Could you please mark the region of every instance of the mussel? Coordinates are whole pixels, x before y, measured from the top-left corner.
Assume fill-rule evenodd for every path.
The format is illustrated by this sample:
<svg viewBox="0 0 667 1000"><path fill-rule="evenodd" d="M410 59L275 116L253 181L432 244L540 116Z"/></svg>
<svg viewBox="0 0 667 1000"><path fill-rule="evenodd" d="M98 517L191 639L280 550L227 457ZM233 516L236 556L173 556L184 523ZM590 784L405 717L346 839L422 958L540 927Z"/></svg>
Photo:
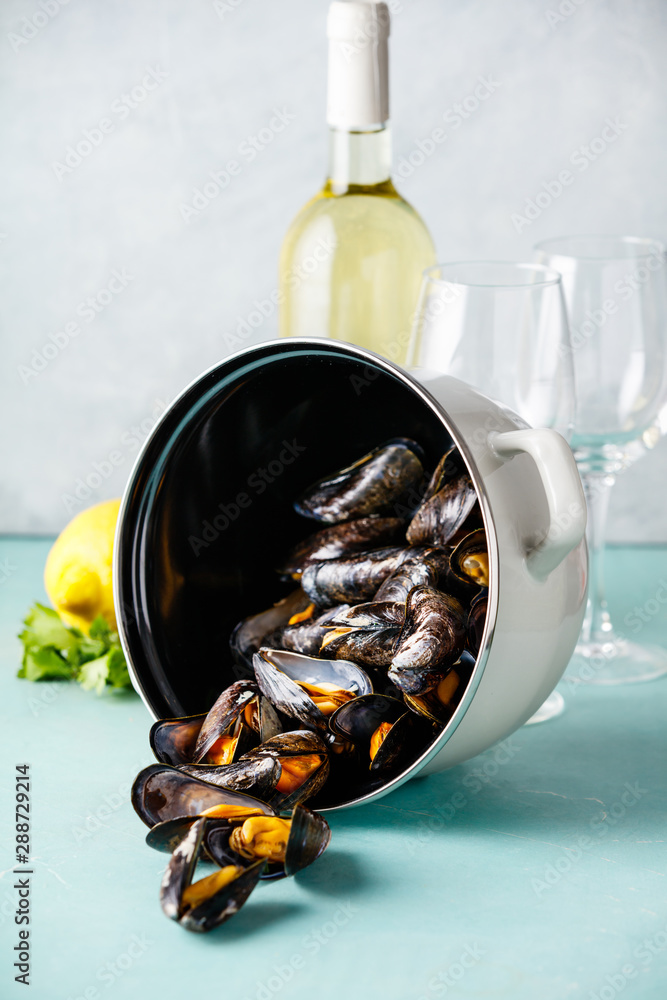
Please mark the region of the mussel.
<svg viewBox="0 0 667 1000"><path fill-rule="evenodd" d="M466 615L460 603L454 598L428 587L417 587L408 595L405 623L398 640L388 673L389 677L400 690L408 694L421 694L437 684L447 670L459 657L465 646L466 636Z"/></svg>
<svg viewBox="0 0 667 1000"><path fill-rule="evenodd" d="M435 560L428 557L436 550L430 549L421 557L412 557L406 560L383 581L374 596L374 602L396 602L405 604L410 591L418 586L436 586L438 582L439 568ZM447 558L443 552L443 559Z"/></svg>
<svg viewBox="0 0 667 1000"><path fill-rule="evenodd" d="M402 518L371 516L330 526L308 537L293 548L277 571L283 574L288 574L298 578L306 567L314 562L324 561L391 544L403 540L406 524Z"/></svg>
<svg viewBox="0 0 667 1000"><path fill-rule="evenodd" d="M320 480L311 486L294 505L297 512L307 517L333 524L348 520L391 511L393 506L399 503L406 493L418 487L423 477L423 469L420 456L422 451L416 443L408 439L397 438L389 441L365 455L352 464Z"/></svg>
<svg viewBox="0 0 667 1000"><path fill-rule="evenodd" d="M464 651L460 658L438 683L431 689L419 695L404 694L404 699L407 705L412 711L441 726L448 722L460 700L475 666L475 659L468 651Z"/></svg>
<svg viewBox="0 0 667 1000"><path fill-rule="evenodd" d="M332 661L301 655L287 651L262 648L255 656L253 662L257 681L262 692L280 712L299 720L302 724L327 732L327 717L341 704L359 695L372 692L372 685L368 676L356 663L343 661Z"/></svg>
<svg viewBox="0 0 667 1000"><path fill-rule="evenodd" d="M405 621L405 604L388 601L382 602L375 602L354 606L336 615L330 622L330 627L322 640L320 652L322 656L345 660L373 667L387 667L391 662L396 642Z"/></svg>
<svg viewBox="0 0 667 1000"><path fill-rule="evenodd" d="M256 885L266 866L266 860L259 860L249 866L227 865L211 875L193 883L196 866L202 854L203 840L207 819L198 819L191 827L186 836L173 852L164 874L160 892L160 903L165 914L186 929L196 932L206 932L221 924L238 912Z"/></svg>
<svg viewBox="0 0 667 1000"><path fill-rule="evenodd" d="M489 587L489 561L485 529L477 529L464 537L454 549L450 556L450 564L453 572L462 580L483 587Z"/></svg>
<svg viewBox="0 0 667 1000"><path fill-rule="evenodd" d="M356 604L373 599L378 589L385 579L409 559L420 558L428 549L394 546L372 550L354 556L314 563L305 569L301 581L303 589L314 603L326 608L341 603Z"/></svg>
<svg viewBox="0 0 667 1000"><path fill-rule="evenodd" d="M333 732L360 748L369 770L373 772L383 771L403 761L415 751L416 733L419 727L419 721L415 715L406 709L405 702L380 694L369 694L361 697L341 707L330 719L330 726ZM421 735L422 739L432 734L430 729L422 726Z"/></svg>
<svg viewBox="0 0 667 1000"><path fill-rule="evenodd" d="M198 735L192 759L192 763L232 763L234 750L241 733L236 731L236 723L257 695L258 687L251 681L239 680L223 691L206 716ZM249 729L253 716L249 715L245 721Z"/></svg>
<svg viewBox="0 0 667 1000"><path fill-rule="evenodd" d="M331 623L336 616L349 608L348 604L341 604L331 608L319 615L288 624L280 633L280 648L286 650L310 656L319 656L322 641L329 629Z"/></svg>
<svg viewBox="0 0 667 1000"><path fill-rule="evenodd" d="M452 449L443 456L432 477L422 502L411 521L405 536L411 545L427 544L436 545L443 545L449 542L464 523L474 507L477 500L475 488L460 455L456 449Z"/></svg>
<svg viewBox="0 0 667 1000"><path fill-rule="evenodd" d="M292 875L314 862L327 847L331 836L330 829L324 818L301 805L296 805L289 817L275 817L259 816L225 822L209 823L204 839L206 850L215 862L221 866L265 859L268 865L267 872L261 877L272 878Z"/></svg>
<svg viewBox="0 0 667 1000"><path fill-rule="evenodd" d="M280 779L281 772L277 762L270 759L249 757L250 750L233 763L220 765L188 764L180 765L179 769L185 774L225 789L245 792L261 799L270 799Z"/></svg>
<svg viewBox="0 0 667 1000"><path fill-rule="evenodd" d="M268 804L248 794L214 785L168 765L156 764L143 769L135 779L131 796L134 809L145 824L152 827L159 823L185 817L197 817L212 808L222 807L226 808L259 810L264 814L273 815L274 811Z"/></svg>
<svg viewBox="0 0 667 1000"><path fill-rule="evenodd" d="M322 788L329 774L329 760L327 743L316 732L309 730L297 730L277 735L246 754L244 759L250 761L266 761L279 764L280 772L271 803L276 810L286 810L313 797Z"/></svg>
<svg viewBox="0 0 667 1000"><path fill-rule="evenodd" d="M232 764L249 749L281 731L281 723L271 703L261 695L256 682L242 680L234 683L223 692L207 715L159 720L152 726L149 737L152 750L159 761L175 766L198 764L203 766Z"/></svg>
<svg viewBox="0 0 667 1000"><path fill-rule="evenodd" d="M476 593L476 587L470 582L462 580L452 570L450 563L451 547L434 546L426 548L416 549L420 554L409 558L384 580L374 597L374 602L391 601L405 603L409 593L415 586L430 586L466 602Z"/></svg>

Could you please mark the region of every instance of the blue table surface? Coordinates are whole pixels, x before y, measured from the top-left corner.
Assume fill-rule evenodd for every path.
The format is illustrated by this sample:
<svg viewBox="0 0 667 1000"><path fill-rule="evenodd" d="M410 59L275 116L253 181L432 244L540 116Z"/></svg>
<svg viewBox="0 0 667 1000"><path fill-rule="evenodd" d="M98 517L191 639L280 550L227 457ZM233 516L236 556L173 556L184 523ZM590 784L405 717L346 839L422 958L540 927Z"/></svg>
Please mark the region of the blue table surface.
<svg viewBox="0 0 667 1000"><path fill-rule="evenodd" d="M157 895L165 858L144 845L145 830L128 801L135 772L153 760L148 746L149 715L134 692L96 696L71 683L29 683L15 678L20 649L16 634L29 603L44 596L41 575L49 540L0 538L1 772L0 997L38 1000L217 997L251 1000L382 996L383 1000L501 998L543 1000L667 997L667 767L667 681L615 687L561 685L568 707L560 718L518 731L505 745L440 775L411 782L377 804L329 815L333 842L323 858L296 878L259 886L239 915L207 936L189 934L162 916ZM660 548L615 548L608 553L609 604L621 624L637 605L646 619L635 639L667 642L667 551ZM13 886L14 766L30 763L32 808L31 990L14 982L17 890Z"/></svg>

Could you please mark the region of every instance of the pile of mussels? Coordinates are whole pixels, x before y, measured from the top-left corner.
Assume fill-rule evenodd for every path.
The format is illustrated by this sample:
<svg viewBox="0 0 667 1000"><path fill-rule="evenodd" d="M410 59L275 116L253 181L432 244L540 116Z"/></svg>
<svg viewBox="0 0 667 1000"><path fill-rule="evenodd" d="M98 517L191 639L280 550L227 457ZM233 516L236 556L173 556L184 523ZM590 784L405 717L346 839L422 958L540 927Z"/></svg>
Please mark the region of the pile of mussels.
<svg viewBox="0 0 667 1000"><path fill-rule="evenodd" d="M331 838L327 822L303 803L328 806L363 795L387 783L421 756L441 733L461 699L475 663L487 612L488 556L479 503L466 467L455 448L443 456L426 487L421 446L408 439L394 439L309 488L294 506L299 513L327 525L292 549L279 570L300 586L272 608L241 621L229 639L236 664L253 674L228 686L206 715L157 721L150 732L151 747L160 764L143 769L133 785L133 807L149 828L148 845L171 854L160 895L163 912L189 930L206 931L236 914L260 879L291 875L315 861ZM200 859L218 865L215 873L192 882Z"/></svg>

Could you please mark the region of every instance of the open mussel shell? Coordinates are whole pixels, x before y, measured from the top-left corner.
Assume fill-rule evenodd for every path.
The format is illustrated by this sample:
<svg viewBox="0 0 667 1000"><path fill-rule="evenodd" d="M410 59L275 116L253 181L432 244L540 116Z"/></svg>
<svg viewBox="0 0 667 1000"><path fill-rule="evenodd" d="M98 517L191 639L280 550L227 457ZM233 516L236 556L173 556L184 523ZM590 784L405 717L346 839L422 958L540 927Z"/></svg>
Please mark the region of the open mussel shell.
<svg viewBox="0 0 667 1000"><path fill-rule="evenodd" d="M371 516L330 526L310 536L295 546L278 569L279 573L292 575L296 578L311 563L340 557L395 543L404 538L406 524L403 518Z"/></svg>
<svg viewBox="0 0 667 1000"><path fill-rule="evenodd" d="M286 846L284 862L273 863L269 861L267 868L262 875L262 879L276 879L292 875L313 863L323 852L330 842L331 832L326 820L318 814L299 804L294 807L290 823L290 831ZM206 852L217 865L248 864L230 845L230 836L235 824L226 824L210 822L207 826L204 836L204 844Z"/></svg>
<svg viewBox="0 0 667 1000"><path fill-rule="evenodd" d="M413 712L424 717L441 726L447 723L451 718L460 700L469 680L475 665L475 659L469 652L464 651L459 659L432 689L420 695L404 694L405 702Z"/></svg>
<svg viewBox="0 0 667 1000"><path fill-rule="evenodd" d="M389 665L393 655L395 644L405 620L405 605L395 602L377 601L351 607L338 614L331 620L329 628L323 639L320 652L321 656L350 661L370 667L383 667Z"/></svg>
<svg viewBox="0 0 667 1000"><path fill-rule="evenodd" d="M392 506L400 502L404 495L419 486L423 477L422 454L421 448L412 440L397 437L381 445L352 464L320 480L307 489L294 506L297 512L307 517L333 524L352 519L392 511Z"/></svg>
<svg viewBox="0 0 667 1000"><path fill-rule="evenodd" d="M256 800L254 805L245 804L240 806L237 802L222 803L215 807L215 814L211 816L206 814L178 817L158 823L150 829L146 837L147 845L160 852L171 853L187 834L193 822L201 818L208 819L210 825L229 827L234 823L243 823L247 818L258 815L275 816L274 810L266 803Z"/></svg>
<svg viewBox="0 0 667 1000"><path fill-rule="evenodd" d="M197 817L207 809L224 804L254 808L273 816L273 809L253 796L214 785L169 766L158 764L151 765L140 772L133 785L131 796L133 807L144 823L150 827L165 821L185 817Z"/></svg>
<svg viewBox="0 0 667 1000"><path fill-rule="evenodd" d="M371 694L345 704L330 717L330 727L333 732L357 746L372 772L382 771L397 763L414 749L414 737L419 726L416 717L406 709L405 703L394 698L379 694ZM371 760L370 755L371 740L383 723L391 726Z"/></svg>
<svg viewBox="0 0 667 1000"><path fill-rule="evenodd" d="M277 710L307 725L327 731L327 718L300 685L301 682L316 687L325 684L350 692L354 696L368 693L373 690L370 678L356 663L339 660L333 661L306 656L288 651L262 648L253 659L255 674L261 691Z"/></svg>
<svg viewBox="0 0 667 1000"><path fill-rule="evenodd" d="M306 610L311 601L300 587L285 598L266 610L242 620L233 630L229 642L232 655L237 664L247 668L248 674L252 677L252 657L269 636L285 627L293 616Z"/></svg>
<svg viewBox="0 0 667 1000"><path fill-rule="evenodd" d="M287 845L284 868L286 876L290 876L312 864L326 850L331 838L331 832L327 822L322 816L300 805L296 805L293 813L290 834Z"/></svg>
<svg viewBox="0 0 667 1000"><path fill-rule="evenodd" d="M225 922L239 911L256 886L266 867L265 860L260 860L240 870L234 879L221 888L216 890L197 906L182 913L178 921L183 928L200 933L209 931Z"/></svg>
<svg viewBox="0 0 667 1000"><path fill-rule="evenodd" d="M436 685L446 669L458 660L466 645L466 613L457 599L428 587L417 587L410 593L406 607L405 624L396 645L396 651L388 672L389 679L405 694L420 695Z"/></svg>
<svg viewBox="0 0 667 1000"><path fill-rule="evenodd" d="M312 797L322 788L329 774L329 765L328 748L322 737L312 730L298 730L279 734L246 754L244 758L251 761L267 759L277 763L282 772L282 762L290 758L300 758L319 757L319 762L298 787L291 791L282 792L278 783L277 790L271 799L271 805L278 811L288 810Z"/></svg>
<svg viewBox="0 0 667 1000"><path fill-rule="evenodd" d="M450 554L450 563L452 570L461 580L482 587L489 587L489 567L486 534L484 529L477 529L464 537Z"/></svg>
<svg viewBox="0 0 667 1000"><path fill-rule="evenodd" d="M474 508L477 498L475 489L458 450L454 448L443 456L430 481L422 502L411 521L406 534L407 541L412 545L426 544L443 545L448 543L464 523Z"/></svg>
<svg viewBox="0 0 667 1000"><path fill-rule="evenodd" d="M369 744L373 734L382 722L394 722L405 713L405 704L397 699L380 694L368 694L342 706L330 717L329 724L332 731L343 738L357 745Z"/></svg>
<svg viewBox="0 0 667 1000"><path fill-rule="evenodd" d="M200 763L218 739L229 731L240 715L257 694L259 689L253 680L238 680L224 690L206 716L199 732L192 761L194 763Z"/></svg>
<svg viewBox="0 0 667 1000"><path fill-rule="evenodd" d="M221 885L218 880L222 870L207 877L195 885L199 888L195 905L188 905L187 892L191 886L197 863L201 855L206 820L198 820L193 825L185 838L174 851L165 871L161 886L160 897L162 908L166 915L188 930L196 932L206 932L221 924L238 912L256 885L267 863L262 859L248 866L237 866L230 880Z"/></svg>
<svg viewBox="0 0 667 1000"><path fill-rule="evenodd" d="M420 695L414 695L405 694L405 702L412 711L436 723L442 724L448 721L453 713L452 702L460 686L460 677L454 666L434 688Z"/></svg>
<svg viewBox="0 0 667 1000"><path fill-rule="evenodd" d="M192 880L201 849L205 824L205 820L194 820L186 835L173 852L164 874L160 891L160 900L163 911L170 919L179 920L181 913L181 901L183 893Z"/></svg>
<svg viewBox="0 0 667 1000"><path fill-rule="evenodd" d="M234 763L223 765L183 765L178 769L190 776L228 790L245 792L260 799L267 799L272 796L280 776L280 769L276 762L266 758L250 758L247 753Z"/></svg>
<svg viewBox="0 0 667 1000"><path fill-rule="evenodd" d="M172 719L164 719L156 721L151 728L149 738L151 749L159 762L174 766L192 761L198 736L206 716L202 714L194 716Z"/></svg>

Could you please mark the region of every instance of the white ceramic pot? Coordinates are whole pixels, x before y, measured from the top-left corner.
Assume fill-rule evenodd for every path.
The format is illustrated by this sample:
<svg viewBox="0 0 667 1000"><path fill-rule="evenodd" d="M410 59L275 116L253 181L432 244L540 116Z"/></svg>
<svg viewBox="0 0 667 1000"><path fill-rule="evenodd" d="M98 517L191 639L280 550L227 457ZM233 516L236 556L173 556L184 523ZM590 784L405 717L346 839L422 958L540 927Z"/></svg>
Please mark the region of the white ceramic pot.
<svg viewBox="0 0 667 1000"><path fill-rule="evenodd" d="M205 712L222 689L238 677L225 646L234 623L277 600L273 564L304 532L304 522L293 513L292 501L305 486L393 436L412 437L424 446L431 469L453 442L461 452L478 493L488 541L490 571L489 608L479 656L466 692L442 735L419 760L384 786L345 805L376 799L413 776L443 770L477 754L512 733L532 715L557 684L574 650L585 610L587 553L585 540L586 506L577 469L568 445L555 431L530 429L518 416L459 381L436 373L405 371L366 350L334 341L290 339L264 344L230 357L191 384L161 418L138 458L123 498L116 541L115 594L121 638L135 686L155 718Z"/></svg>

